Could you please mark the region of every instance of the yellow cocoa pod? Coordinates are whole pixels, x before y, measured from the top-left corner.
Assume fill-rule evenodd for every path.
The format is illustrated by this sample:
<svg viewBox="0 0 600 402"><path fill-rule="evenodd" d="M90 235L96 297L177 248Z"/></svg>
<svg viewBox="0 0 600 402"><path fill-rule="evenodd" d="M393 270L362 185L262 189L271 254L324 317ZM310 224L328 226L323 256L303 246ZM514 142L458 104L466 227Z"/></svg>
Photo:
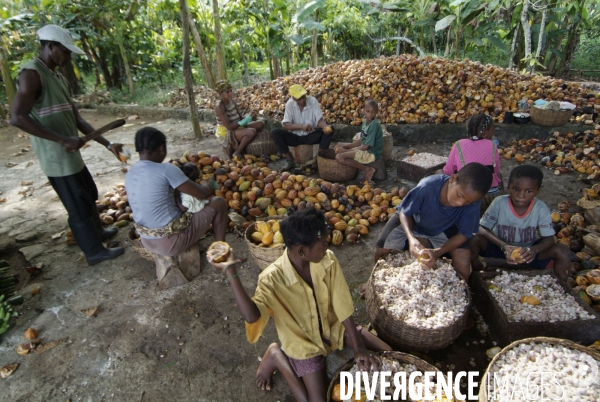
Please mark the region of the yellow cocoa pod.
<svg viewBox="0 0 600 402"><path fill-rule="evenodd" d="M371 211L371 212L370 216L374 217L378 217L382 212L380 208L373 208Z"/></svg>
<svg viewBox="0 0 600 402"><path fill-rule="evenodd" d="M288 198L283 198L285 199L281 199L280 202L282 206L287 208L292 206L293 205L293 201Z"/></svg>
<svg viewBox="0 0 600 402"><path fill-rule="evenodd" d="M369 232L368 228L364 225L358 224L360 225L356 225L356 227L361 235L367 235Z"/></svg>
<svg viewBox="0 0 600 402"><path fill-rule="evenodd" d="M251 236L252 241L253 241L256 243L262 243L263 233L257 231L257 232L252 233Z"/></svg>
<svg viewBox="0 0 600 402"><path fill-rule="evenodd" d="M271 231L274 232L274 233L279 231L280 230L280 226L279 221L275 221L270 225L271 227Z"/></svg>
<svg viewBox="0 0 600 402"><path fill-rule="evenodd" d="M309 186L310 187L306 187L303 191L304 191L305 195L309 196L313 196L317 195L320 191L320 188L316 186L313 187Z"/></svg>
<svg viewBox="0 0 600 402"><path fill-rule="evenodd" d="M332 234L332 243L335 245L339 245L342 243L343 239L343 235L341 231L339 230L334 230Z"/></svg>
<svg viewBox="0 0 600 402"><path fill-rule="evenodd" d="M347 186L346 189L347 195L350 196L354 195L354 194L357 190L357 186L355 185L349 185L351 186Z"/></svg>
<svg viewBox="0 0 600 402"><path fill-rule="evenodd" d="M275 195L278 200L281 200L287 197L288 192L285 190L284 190L281 189L276 191Z"/></svg>
<svg viewBox="0 0 600 402"><path fill-rule="evenodd" d="M540 300L534 296L528 295L530 296L522 296L521 299L521 303L526 304L534 305L538 305L540 304Z"/></svg>
<svg viewBox="0 0 600 402"><path fill-rule="evenodd" d="M285 215L287 213L287 209L282 207L282 208L277 209L277 214L280 215Z"/></svg>
<svg viewBox="0 0 600 402"><path fill-rule="evenodd" d="M327 195L321 192L319 192L316 196L319 202L326 202L328 198L327 199Z"/></svg>
<svg viewBox="0 0 600 402"><path fill-rule="evenodd" d="M272 231L270 227L269 224L263 221L257 221L255 227L256 225L256 230L264 235Z"/></svg>
<svg viewBox="0 0 600 402"><path fill-rule="evenodd" d="M331 208L333 209L337 209L340 205L338 200L337 199L333 199L335 200L332 200L331 204Z"/></svg>
<svg viewBox="0 0 600 402"><path fill-rule="evenodd" d="M335 224L334 227L337 230L342 231L346 230L348 226L346 222L344 221L340 221Z"/></svg>
<svg viewBox="0 0 600 402"><path fill-rule="evenodd" d="M272 205L271 205L267 207L267 213L269 216L273 216L277 215L277 211L276 208Z"/></svg>
<svg viewBox="0 0 600 402"><path fill-rule="evenodd" d="M274 243L284 243L283 234L282 236L281 232L277 231L274 235L273 240Z"/></svg>
<svg viewBox="0 0 600 402"><path fill-rule="evenodd" d="M561 217L560 213L556 212L552 212L554 213L551 213L551 218L554 224L555 223L559 223L561 221Z"/></svg>
<svg viewBox="0 0 600 402"><path fill-rule="evenodd" d="M262 244L266 246L272 245L274 237L274 233L270 231L269 232L263 235L262 238Z"/></svg>
<svg viewBox="0 0 600 402"><path fill-rule="evenodd" d="M366 219L359 219L359 224L364 226L367 227L369 226L369 221Z"/></svg>

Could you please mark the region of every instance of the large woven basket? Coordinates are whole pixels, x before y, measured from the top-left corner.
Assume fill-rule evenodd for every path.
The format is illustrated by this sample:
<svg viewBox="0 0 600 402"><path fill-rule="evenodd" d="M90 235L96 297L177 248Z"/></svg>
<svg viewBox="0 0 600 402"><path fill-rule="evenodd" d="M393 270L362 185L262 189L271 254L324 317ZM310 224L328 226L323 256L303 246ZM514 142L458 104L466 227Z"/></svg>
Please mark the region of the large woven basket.
<svg viewBox="0 0 600 402"><path fill-rule="evenodd" d="M257 230L255 230L256 222L253 222L246 230L245 235L245 239L248 245L250 253L259 267L263 270L278 259L284 253L284 248L277 248L259 247L250 240L251 234ZM270 217L270 219L275 219L274 217Z"/></svg>
<svg viewBox="0 0 600 402"><path fill-rule="evenodd" d="M135 252L139 254L142 258L153 262L154 260L153 256L151 252L145 249L141 242L140 237L136 231L134 227L129 230L128 236L132 246Z"/></svg>
<svg viewBox="0 0 600 402"><path fill-rule="evenodd" d="M333 182L343 182L351 180L356 177L358 170L354 168L340 164L335 159L335 152L332 148L327 150L322 150L322 154L317 156L317 163L320 177L325 180Z"/></svg>
<svg viewBox="0 0 600 402"><path fill-rule="evenodd" d="M266 119L265 122L265 127L257 135L253 140L246 148L245 152L252 155L256 156L278 154L278 149L275 143L272 141L270 132L272 128L281 127L281 123L273 121L272 119Z"/></svg>
<svg viewBox="0 0 600 402"><path fill-rule="evenodd" d="M401 363L410 364L414 365L420 372L435 372L440 371L436 367L417 357L406 353L394 351L388 351L384 352L377 352L376 354L381 357L384 357L395 360ZM354 361L352 360L341 367L334 375L329 385L327 393L327 402L333 402L332 396L334 388L340 381L340 373L344 371L348 371L354 366ZM411 373L407 373L407 379L410 374Z"/></svg>
<svg viewBox="0 0 600 402"><path fill-rule="evenodd" d="M314 159L314 154L313 145L305 144L307 145L299 145L294 147L294 155L296 163L300 164L304 164Z"/></svg>
<svg viewBox="0 0 600 402"><path fill-rule="evenodd" d="M571 118L574 110L560 111L548 110L539 108L533 105L529 110L532 122L540 126L551 127L557 127L566 124Z"/></svg>
<svg viewBox="0 0 600 402"><path fill-rule="evenodd" d="M529 343L545 343L562 346L579 351L580 352L586 353L599 362L600 362L600 352L568 340L556 338L542 337L535 337L533 338L528 338L516 341L510 344L503 349L492 359L485 372L480 383L479 394L479 401L488 401L488 391L487 387L488 381L488 375L490 375L490 371L499 358L508 353L512 349L519 345Z"/></svg>
<svg viewBox="0 0 600 402"><path fill-rule="evenodd" d="M366 307L371 323L377 332L379 337L388 343L400 349L415 351L428 351L441 349L449 345L459 336L466 326L470 307L472 302L470 293L468 287L464 284L464 290L467 295L467 304L461 316L451 324L446 327L435 329L425 329L409 325L390 314L387 309L381 309L382 303L376 291L372 282L373 275L380 265L376 263L366 287Z"/></svg>

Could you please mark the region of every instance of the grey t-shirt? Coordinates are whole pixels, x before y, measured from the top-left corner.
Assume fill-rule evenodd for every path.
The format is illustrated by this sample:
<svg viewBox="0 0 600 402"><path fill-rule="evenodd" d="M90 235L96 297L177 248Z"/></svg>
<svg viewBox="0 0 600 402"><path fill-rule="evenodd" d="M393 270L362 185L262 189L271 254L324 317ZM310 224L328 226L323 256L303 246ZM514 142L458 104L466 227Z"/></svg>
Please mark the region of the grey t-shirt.
<svg viewBox="0 0 600 402"><path fill-rule="evenodd" d="M526 213L522 216L517 215L510 201L510 196L504 195L495 198L483 216L480 221L480 225L492 231L501 240L511 245L522 247L528 247L543 237L553 236L555 232L553 228L550 211L545 203L536 198L532 202Z"/></svg>
<svg viewBox="0 0 600 402"><path fill-rule="evenodd" d="M125 179L125 186L135 222L148 228L159 228L165 226L182 214L174 199L174 189L189 180L182 171L170 163L157 163L145 160L140 160L128 172Z"/></svg>

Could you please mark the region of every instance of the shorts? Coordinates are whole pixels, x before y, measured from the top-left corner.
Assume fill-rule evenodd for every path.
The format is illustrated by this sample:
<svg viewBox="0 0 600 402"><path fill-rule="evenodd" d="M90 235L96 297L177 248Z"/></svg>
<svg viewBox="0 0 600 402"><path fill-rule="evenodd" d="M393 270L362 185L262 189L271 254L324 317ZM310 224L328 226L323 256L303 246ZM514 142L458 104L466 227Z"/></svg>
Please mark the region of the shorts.
<svg viewBox="0 0 600 402"><path fill-rule="evenodd" d="M193 214L192 219L188 227L183 230L179 233L160 238L142 238L140 239L145 249L153 253L168 257L176 256L184 252L204 236L209 229L217 212L211 207L207 205L201 210Z"/></svg>
<svg viewBox="0 0 600 402"><path fill-rule="evenodd" d="M374 154L368 152L363 150L357 149L355 152L354 160L362 164L368 164L374 162L376 159Z"/></svg>
<svg viewBox="0 0 600 402"><path fill-rule="evenodd" d="M379 238L376 243L376 247L380 248L400 250L408 250L407 236L403 228L400 223L399 216L399 211L388 220L388 221L381 233ZM419 238L427 238L433 248L440 248L452 237L459 234L458 227L455 225L436 235L432 236L425 235L415 231L412 233ZM457 248L465 249L469 249L469 242L467 241Z"/></svg>
<svg viewBox="0 0 600 402"><path fill-rule="evenodd" d="M294 359L286 355L289 361L292 368L298 377L300 378L306 375L325 369L327 365L327 360L326 356L320 355L311 358L305 359ZM362 326L356 325L357 332L360 334L363 328ZM323 338L322 338L324 342L330 345L329 341Z"/></svg>
<svg viewBox="0 0 600 402"><path fill-rule="evenodd" d="M485 258L491 258L506 259L506 256L499 246L488 241L488 245L486 250L480 250L479 254ZM521 265L526 265L538 269L543 269L547 268L552 261L551 257L543 260L538 259L538 254L535 258L531 263L518 264ZM537 244L542 240L538 240L531 245Z"/></svg>

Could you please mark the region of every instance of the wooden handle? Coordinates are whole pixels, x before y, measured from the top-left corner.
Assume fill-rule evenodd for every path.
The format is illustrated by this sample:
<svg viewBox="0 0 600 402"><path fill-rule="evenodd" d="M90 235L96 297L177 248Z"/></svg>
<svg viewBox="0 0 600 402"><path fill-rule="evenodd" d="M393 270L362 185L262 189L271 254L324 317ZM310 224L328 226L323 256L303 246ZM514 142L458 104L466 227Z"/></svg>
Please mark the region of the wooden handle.
<svg viewBox="0 0 600 402"><path fill-rule="evenodd" d="M83 138L84 141L87 142L96 138L109 131L122 126L127 122L123 119L119 119L107 124L104 126L85 136Z"/></svg>

